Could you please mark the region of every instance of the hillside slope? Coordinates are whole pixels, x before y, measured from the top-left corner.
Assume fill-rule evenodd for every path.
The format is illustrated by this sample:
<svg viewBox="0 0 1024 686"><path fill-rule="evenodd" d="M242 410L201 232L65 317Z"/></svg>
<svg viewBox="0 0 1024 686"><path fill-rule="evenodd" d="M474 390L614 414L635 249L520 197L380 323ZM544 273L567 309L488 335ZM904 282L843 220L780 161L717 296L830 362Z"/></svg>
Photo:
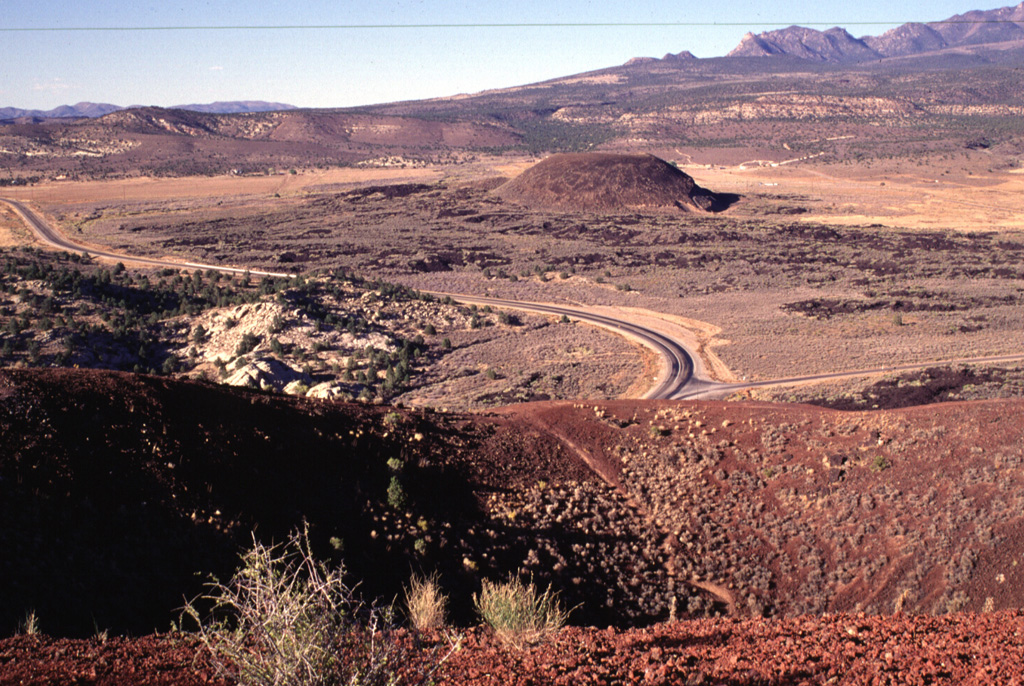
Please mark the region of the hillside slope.
<svg viewBox="0 0 1024 686"><path fill-rule="evenodd" d="M262 540L278 540L306 520L323 555L343 561L368 595L394 596L412 569L438 570L452 597L456 621L473 621L469 595L481 580L522 570L559 589L580 625L641 625L676 617L820 614L837 611L946 613L1022 607L1024 536L1024 401L956 403L880 412L842 412L789 404L640 401L531 403L490 414L437 414L289 398L235 389L109 372L4 370L0 374L0 545L5 552L0 622L12 626L34 607L46 632L90 635L96 628L141 632L165 628L184 598L199 592L198 572L229 573L253 532Z"/></svg>

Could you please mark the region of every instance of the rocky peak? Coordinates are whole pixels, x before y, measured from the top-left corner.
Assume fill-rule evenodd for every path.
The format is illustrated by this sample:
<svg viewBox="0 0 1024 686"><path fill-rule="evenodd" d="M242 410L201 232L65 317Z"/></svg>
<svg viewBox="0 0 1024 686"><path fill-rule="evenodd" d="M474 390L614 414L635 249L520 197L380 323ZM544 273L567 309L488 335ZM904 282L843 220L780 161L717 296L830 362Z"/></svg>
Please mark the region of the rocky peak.
<svg viewBox="0 0 1024 686"><path fill-rule="evenodd" d="M784 29L757 34L747 33L737 48L730 52L727 56L757 57L761 56L784 55L822 62L832 62L841 63L862 61L877 58L879 55L860 39L855 38L844 29L836 27L823 32L806 27L792 26Z"/></svg>
<svg viewBox="0 0 1024 686"><path fill-rule="evenodd" d="M930 27L943 36L944 40L951 46L963 46L1020 40L1024 40L1024 2L1014 7L1007 7L986 11L976 10L960 15L956 15L944 21L929 23Z"/></svg>
<svg viewBox="0 0 1024 686"><path fill-rule="evenodd" d="M884 57L901 56L941 49L947 47L947 42L940 33L930 26L919 23L908 23L886 32L879 36L867 36L862 39L866 44Z"/></svg>
<svg viewBox="0 0 1024 686"><path fill-rule="evenodd" d="M688 50L683 51L675 54L669 53L662 58L662 61L672 62L673 61L689 61L699 59Z"/></svg>

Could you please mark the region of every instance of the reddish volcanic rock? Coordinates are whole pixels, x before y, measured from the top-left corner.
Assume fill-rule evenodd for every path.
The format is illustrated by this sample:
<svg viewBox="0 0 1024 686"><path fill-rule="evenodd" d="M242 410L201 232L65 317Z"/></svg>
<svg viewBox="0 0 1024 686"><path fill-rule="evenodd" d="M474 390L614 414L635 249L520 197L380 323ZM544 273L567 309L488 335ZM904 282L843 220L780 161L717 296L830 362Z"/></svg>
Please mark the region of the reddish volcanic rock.
<svg viewBox="0 0 1024 686"><path fill-rule="evenodd" d="M436 683L464 686L495 686L621 684L1014 684L1024 683L1024 614L1018 611L984 614L869 616L844 614L776 620L741 620L721 619L686 621L630 630L567 627L549 643L518 651L502 645L486 629L469 630L462 645L434 676ZM24 636L0 640L0 684L219 684L208 658L194 641L178 636L149 636L136 639L80 640ZM413 658L401 667L410 675L421 674L447 644L437 636L425 640L419 650L408 636Z"/></svg>

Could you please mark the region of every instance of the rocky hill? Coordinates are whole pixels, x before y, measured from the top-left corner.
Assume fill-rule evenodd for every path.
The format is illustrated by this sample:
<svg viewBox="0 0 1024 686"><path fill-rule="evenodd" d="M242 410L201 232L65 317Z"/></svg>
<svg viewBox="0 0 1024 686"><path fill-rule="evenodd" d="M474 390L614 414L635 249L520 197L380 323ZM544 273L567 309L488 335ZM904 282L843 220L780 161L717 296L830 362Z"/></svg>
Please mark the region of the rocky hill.
<svg viewBox="0 0 1024 686"><path fill-rule="evenodd" d="M228 104L217 108L246 111L227 114L147 107L109 113L94 119L36 119L26 116L0 124L0 163L11 172L0 184L22 184L45 179L82 179L140 175L245 174L340 165L425 167L469 164L480 157L513 152L543 155L559 152L649 152L669 158L719 149L746 159L826 164L893 155L915 161L930 155L957 156L977 140L988 140L986 168L1007 168L1019 158L1020 65L1024 49L1024 6L964 14L942 22L907 24L877 37L856 38L840 27L822 31L798 26L747 37L727 58L698 59L686 51L630 60L627 64L520 86L419 101L390 103L344 110L281 110L259 113L259 103ZM806 149L793 156L794 144Z"/></svg>
<svg viewBox="0 0 1024 686"><path fill-rule="evenodd" d="M564 153L550 156L495 190L496 194L506 199L529 207L587 211L619 210L624 208L666 210L665 209L703 212L723 209L728 200L698 186L691 177L674 166L651 155L628 155L600 153Z"/></svg>

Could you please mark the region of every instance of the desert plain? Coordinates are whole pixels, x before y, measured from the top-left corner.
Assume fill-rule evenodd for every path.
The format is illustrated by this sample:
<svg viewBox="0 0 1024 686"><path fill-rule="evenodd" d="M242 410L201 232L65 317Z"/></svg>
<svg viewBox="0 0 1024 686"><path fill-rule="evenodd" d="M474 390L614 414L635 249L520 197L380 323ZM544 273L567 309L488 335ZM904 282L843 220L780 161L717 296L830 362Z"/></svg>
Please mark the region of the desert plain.
<svg viewBox="0 0 1024 686"><path fill-rule="evenodd" d="M361 108L225 115L145 108L67 122L14 121L0 127L8 174L0 205L0 455L0 546L4 551L0 619L21 633L0 643L0 681L12 683L173 683L237 683L240 678L184 626L183 605L203 592L204 573L230 580L244 548L304 531L318 560L343 567L363 598L396 607L396 621L380 634L402 659L394 679L415 684L427 671L441 683L1016 683L1022 652L1024 309L1024 140L1017 125L1022 82L1013 41L860 64L743 56L701 61L671 55L537 84L458 97ZM555 591L571 625L538 640L512 645L482 623L476 597L487 585L515 577ZM411 576L431 577L450 602L444 628L420 629L400 599ZM644 330L689 351L695 378L716 392L679 400L690 379L660 396L671 358ZM74 248L47 246L21 206ZM366 643L337 648L343 664L360 664Z"/></svg>

